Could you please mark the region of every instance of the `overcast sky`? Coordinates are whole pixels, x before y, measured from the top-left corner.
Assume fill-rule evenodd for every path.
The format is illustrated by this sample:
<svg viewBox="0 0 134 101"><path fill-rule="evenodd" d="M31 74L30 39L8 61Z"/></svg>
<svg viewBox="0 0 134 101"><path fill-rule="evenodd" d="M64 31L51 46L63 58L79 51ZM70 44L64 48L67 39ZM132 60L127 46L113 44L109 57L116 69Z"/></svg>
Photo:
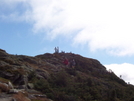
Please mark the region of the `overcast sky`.
<svg viewBox="0 0 134 101"><path fill-rule="evenodd" d="M122 79L123 79L127 82L134 84L134 75L133 71L134 67L134 42L133 38L134 30L134 4L133 0L127 0L129 1L123 0L0 0L0 47L6 51L11 54L20 54L32 56L43 54L47 52L52 53L54 52L54 47L59 46L60 51L72 52L86 57L93 58L98 60L109 69L112 69L116 74L118 76L122 75Z"/></svg>

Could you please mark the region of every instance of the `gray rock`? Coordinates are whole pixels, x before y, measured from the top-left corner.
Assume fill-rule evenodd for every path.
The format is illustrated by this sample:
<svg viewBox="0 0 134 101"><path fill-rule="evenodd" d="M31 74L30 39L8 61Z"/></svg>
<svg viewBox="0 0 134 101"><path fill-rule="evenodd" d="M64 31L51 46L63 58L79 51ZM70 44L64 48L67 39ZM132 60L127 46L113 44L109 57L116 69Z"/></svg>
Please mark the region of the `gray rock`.
<svg viewBox="0 0 134 101"><path fill-rule="evenodd" d="M19 92L17 89L10 89L9 92L9 94L15 94Z"/></svg>
<svg viewBox="0 0 134 101"><path fill-rule="evenodd" d="M15 89L14 88L11 82L9 80L8 85L11 89Z"/></svg>
<svg viewBox="0 0 134 101"><path fill-rule="evenodd" d="M17 101L12 99L14 98L11 97L8 97L6 98L0 98L0 101L13 101Z"/></svg>
<svg viewBox="0 0 134 101"><path fill-rule="evenodd" d="M30 83L28 83L28 87L29 89L33 89L34 88L34 84Z"/></svg>

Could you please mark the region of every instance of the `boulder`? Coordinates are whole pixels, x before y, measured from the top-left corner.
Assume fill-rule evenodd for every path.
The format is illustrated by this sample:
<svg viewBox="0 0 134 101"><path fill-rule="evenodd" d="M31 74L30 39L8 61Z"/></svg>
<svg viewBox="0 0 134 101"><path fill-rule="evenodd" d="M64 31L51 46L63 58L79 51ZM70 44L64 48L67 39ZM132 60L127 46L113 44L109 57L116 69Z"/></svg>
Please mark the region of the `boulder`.
<svg viewBox="0 0 134 101"><path fill-rule="evenodd" d="M8 92L10 89L8 85L9 84L3 83L0 82L0 90L3 92Z"/></svg>
<svg viewBox="0 0 134 101"><path fill-rule="evenodd" d="M5 50L0 49L0 57L4 57L8 55Z"/></svg>
<svg viewBox="0 0 134 101"><path fill-rule="evenodd" d="M10 89L14 89L14 88L11 82L9 80L8 85Z"/></svg>
<svg viewBox="0 0 134 101"><path fill-rule="evenodd" d="M11 94L15 94L19 92L19 90L15 89L10 89L8 93Z"/></svg>
<svg viewBox="0 0 134 101"><path fill-rule="evenodd" d="M28 83L28 87L29 89L33 89L34 88L34 84L32 83Z"/></svg>
<svg viewBox="0 0 134 101"><path fill-rule="evenodd" d="M50 76L49 72L45 70L37 69L36 72L37 74L36 75L40 77L42 77L46 79L48 79Z"/></svg>
<svg viewBox="0 0 134 101"><path fill-rule="evenodd" d="M17 101L11 97L6 97L8 98L0 98L0 101Z"/></svg>

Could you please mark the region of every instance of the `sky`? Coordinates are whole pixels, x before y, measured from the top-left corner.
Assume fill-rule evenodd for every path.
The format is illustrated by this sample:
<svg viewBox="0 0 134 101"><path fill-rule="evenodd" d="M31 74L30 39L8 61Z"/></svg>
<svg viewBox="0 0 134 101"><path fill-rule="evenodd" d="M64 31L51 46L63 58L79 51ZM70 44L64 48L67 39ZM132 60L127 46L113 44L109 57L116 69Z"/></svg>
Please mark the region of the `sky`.
<svg viewBox="0 0 134 101"><path fill-rule="evenodd" d="M12 54L35 56L40 54L49 53L54 53L54 47L59 47L60 51L70 52L81 55L85 57L92 58L99 60L108 70L110 69L118 76L122 75L122 79L126 81L127 83L134 84L134 61L133 63L134 57L134 47L133 43L134 43L133 37L134 31L134 4L133 0L72 0L0 0L0 48L6 50L7 53Z"/></svg>

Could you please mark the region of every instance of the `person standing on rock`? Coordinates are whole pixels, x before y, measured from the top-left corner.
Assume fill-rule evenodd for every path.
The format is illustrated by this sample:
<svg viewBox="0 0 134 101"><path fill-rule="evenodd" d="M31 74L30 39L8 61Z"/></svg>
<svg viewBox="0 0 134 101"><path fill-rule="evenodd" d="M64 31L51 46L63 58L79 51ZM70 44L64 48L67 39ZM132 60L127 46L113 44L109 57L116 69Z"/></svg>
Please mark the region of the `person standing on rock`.
<svg viewBox="0 0 134 101"><path fill-rule="evenodd" d="M55 46L54 51L55 49L55 54L57 52L57 48Z"/></svg>
<svg viewBox="0 0 134 101"><path fill-rule="evenodd" d="M57 47L57 53L59 53L59 47Z"/></svg>
<svg viewBox="0 0 134 101"><path fill-rule="evenodd" d="M59 47L55 47L55 49L54 47L55 53L59 53Z"/></svg>

